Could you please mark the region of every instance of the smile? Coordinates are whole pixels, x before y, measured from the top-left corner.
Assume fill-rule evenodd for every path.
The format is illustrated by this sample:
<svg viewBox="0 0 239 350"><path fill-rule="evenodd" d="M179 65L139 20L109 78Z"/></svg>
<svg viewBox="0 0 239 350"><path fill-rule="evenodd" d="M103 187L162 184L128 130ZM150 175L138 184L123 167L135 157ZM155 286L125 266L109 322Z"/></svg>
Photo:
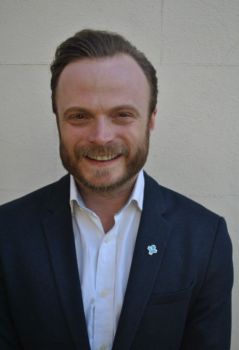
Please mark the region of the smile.
<svg viewBox="0 0 239 350"><path fill-rule="evenodd" d="M96 156L88 156L86 157L92 160L101 161L109 161L115 159L121 155L98 155Z"/></svg>

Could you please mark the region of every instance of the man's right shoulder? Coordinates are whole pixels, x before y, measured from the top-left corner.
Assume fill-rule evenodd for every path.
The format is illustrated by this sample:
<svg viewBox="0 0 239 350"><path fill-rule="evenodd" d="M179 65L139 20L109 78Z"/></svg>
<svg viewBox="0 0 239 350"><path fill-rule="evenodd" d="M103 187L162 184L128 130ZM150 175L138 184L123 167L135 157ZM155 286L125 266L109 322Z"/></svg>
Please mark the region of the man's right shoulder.
<svg viewBox="0 0 239 350"><path fill-rule="evenodd" d="M6 203L0 205L0 217L11 214L12 216L16 211L16 213L23 210L26 211L30 210L31 212L34 207L40 209L40 207L45 205L50 200L54 197L59 197L63 192L67 192L69 185L69 177L70 176L66 175L59 180L31 192L25 195L13 200Z"/></svg>

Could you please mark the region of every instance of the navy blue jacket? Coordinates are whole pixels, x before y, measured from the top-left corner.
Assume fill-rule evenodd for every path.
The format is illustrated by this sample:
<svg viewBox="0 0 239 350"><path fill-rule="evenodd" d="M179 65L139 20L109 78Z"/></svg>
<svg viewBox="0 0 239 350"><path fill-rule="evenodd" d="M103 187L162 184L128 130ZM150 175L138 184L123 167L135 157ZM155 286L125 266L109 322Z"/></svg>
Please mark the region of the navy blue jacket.
<svg viewBox="0 0 239 350"><path fill-rule="evenodd" d="M129 278L122 310L112 350L230 350L232 269L232 248L224 219L183 196L159 185L149 176L145 175L146 180L143 210ZM69 202L69 175L57 182L0 207L0 350L89 350L89 342L83 308L80 283L77 266ZM153 244L157 245L158 254L149 255L146 247Z"/></svg>

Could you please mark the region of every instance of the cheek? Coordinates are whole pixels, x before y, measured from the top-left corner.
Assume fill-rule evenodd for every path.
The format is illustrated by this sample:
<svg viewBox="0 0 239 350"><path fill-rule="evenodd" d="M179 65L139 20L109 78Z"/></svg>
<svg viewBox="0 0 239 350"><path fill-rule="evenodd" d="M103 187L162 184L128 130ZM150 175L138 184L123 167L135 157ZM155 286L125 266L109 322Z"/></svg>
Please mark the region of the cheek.
<svg viewBox="0 0 239 350"><path fill-rule="evenodd" d="M136 128L129 133L128 134L127 138L129 145L133 148L137 148L143 145L144 142L146 137L146 129L145 125L141 125L143 126Z"/></svg>
<svg viewBox="0 0 239 350"><path fill-rule="evenodd" d="M61 140L64 144L66 147L70 147L70 148L74 147L78 144L84 140L84 134L77 129L70 126L66 126L62 128L61 128L60 132Z"/></svg>

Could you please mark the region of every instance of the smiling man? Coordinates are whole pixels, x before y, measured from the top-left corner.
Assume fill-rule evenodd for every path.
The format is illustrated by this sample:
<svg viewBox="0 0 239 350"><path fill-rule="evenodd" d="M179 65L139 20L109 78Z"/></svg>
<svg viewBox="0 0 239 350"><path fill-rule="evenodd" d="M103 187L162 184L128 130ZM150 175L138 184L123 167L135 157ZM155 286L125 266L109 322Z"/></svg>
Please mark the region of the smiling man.
<svg viewBox="0 0 239 350"><path fill-rule="evenodd" d="M52 350L56 349L101 350L229 350L230 345L232 270L231 244L224 219L185 197L161 186L143 171L148 153L150 134L155 125L157 94L157 81L155 69L143 53L118 34L103 31L83 30L65 41L58 47L51 68L52 105L58 128L62 163L69 174L57 182L0 207L0 348L4 350Z"/></svg>
<svg viewBox="0 0 239 350"><path fill-rule="evenodd" d="M114 225L114 216L125 204L131 192L138 173L142 169L147 157L149 141L149 132L154 127L155 111L149 111L150 89L149 84L142 70L131 56L124 54L118 54L112 57L76 60L70 63L63 69L56 88L56 100L61 158L64 166L73 176L88 207L93 210L100 217L106 233ZM99 198L99 208L95 201Z"/></svg>

